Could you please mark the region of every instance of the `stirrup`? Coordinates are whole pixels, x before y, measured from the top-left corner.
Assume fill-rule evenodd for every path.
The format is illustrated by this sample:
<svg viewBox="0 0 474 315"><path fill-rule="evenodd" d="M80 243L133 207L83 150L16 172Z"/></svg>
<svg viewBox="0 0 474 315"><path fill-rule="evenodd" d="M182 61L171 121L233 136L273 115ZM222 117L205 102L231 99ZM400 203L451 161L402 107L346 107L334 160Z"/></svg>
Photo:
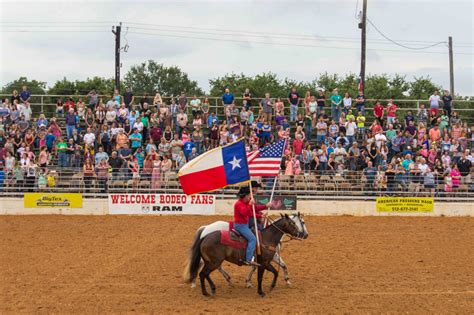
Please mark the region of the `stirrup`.
<svg viewBox="0 0 474 315"><path fill-rule="evenodd" d="M247 261L243 261L242 263L245 265L249 266L253 266L258 267L261 265L259 264L258 263L254 261L249 261L251 262Z"/></svg>

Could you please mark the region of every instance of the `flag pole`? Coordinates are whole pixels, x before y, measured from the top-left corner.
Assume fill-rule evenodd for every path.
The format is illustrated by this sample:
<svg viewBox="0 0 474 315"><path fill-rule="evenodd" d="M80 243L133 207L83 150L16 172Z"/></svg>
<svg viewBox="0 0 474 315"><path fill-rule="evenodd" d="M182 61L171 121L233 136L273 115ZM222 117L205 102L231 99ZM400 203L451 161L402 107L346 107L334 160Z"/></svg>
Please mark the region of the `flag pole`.
<svg viewBox="0 0 474 315"><path fill-rule="evenodd" d="M275 177L272 190L271 192L270 201L271 202L273 201L274 191L275 193L276 183L278 178L280 174L278 173L277 177L276 175ZM282 158L283 158L285 150L287 144L288 138L286 138L285 141L284 147L282 153ZM280 165L280 169L279 173L281 170L281 162Z"/></svg>
<svg viewBox="0 0 474 315"><path fill-rule="evenodd" d="M253 201L252 206L254 221L255 232L257 244L257 255L261 255L260 241L259 239L256 214L255 206L255 202L252 189L251 182L252 181L249 181L249 185L250 191L251 200Z"/></svg>

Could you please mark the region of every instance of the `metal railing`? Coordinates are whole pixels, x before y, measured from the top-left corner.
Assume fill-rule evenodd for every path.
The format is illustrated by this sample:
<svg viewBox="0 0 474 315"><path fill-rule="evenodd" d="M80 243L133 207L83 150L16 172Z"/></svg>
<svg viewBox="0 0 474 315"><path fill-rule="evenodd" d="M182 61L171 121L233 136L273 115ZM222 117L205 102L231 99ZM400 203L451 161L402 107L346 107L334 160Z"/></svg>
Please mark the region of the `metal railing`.
<svg viewBox="0 0 474 315"><path fill-rule="evenodd" d="M66 99L69 95L52 95L46 94L44 95L31 95L31 104L34 115L41 113L54 113L57 99L61 98ZM474 100L453 100L453 106L454 110L459 112L460 116L469 121L474 123ZM408 111L414 111L415 113L421 104L425 104L427 109L429 109L429 101L416 99L393 99L393 102L397 105L399 113L405 113ZM214 112L221 117L224 113L221 97L201 96L198 98L202 100L206 97L209 101L209 113ZM372 117L372 106L377 100L384 104L389 100L385 99L366 99L366 106L365 110L368 117ZM253 109L256 114L255 109L262 98L251 98ZM81 97L87 105L87 95L71 95L76 101ZM235 97L235 105L241 105L243 97ZM101 95L105 104L110 99L110 95ZM285 102L285 110L289 112L289 106L285 97L280 98ZM172 97L162 97L163 101L169 105ZM146 96L135 96L135 100L134 104L138 105L140 99ZM153 96L148 96L149 103L153 108ZM330 102L327 98L326 103L326 108L330 110ZM0 94L1 97L11 97L11 94ZM189 105L190 97L188 97L188 109L190 113ZM352 109L356 108L354 100ZM300 99L300 106L303 99ZM442 102L439 107L442 108Z"/></svg>
<svg viewBox="0 0 474 315"><path fill-rule="evenodd" d="M379 196L403 196L407 197L420 196L430 196L441 200L464 201L474 201L474 192L472 184L462 184L447 191L443 176L438 176L434 185L430 188L424 186L422 176L403 176L390 183L382 181L383 177L376 176L373 181L366 178L361 171L345 171L340 173L325 171L310 171L297 175L279 175L276 185L276 194L285 195L295 195L303 199L334 199L338 200L353 199L371 200ZM142 171L139 177L134 177L129 171L122 169L109 172L106 177L101 177L96 173L91 176L84 176L81 168L68 168L50 167L43 180L39 180L40 176L38 170L35 177L17 176L13 172L7 173L1 195L6 196L21 196L26 192L78 192L92 198L106 198L108 193L182 193L176 171L163 173L157 172L146 173ZM234 197L239 187L231 186L212 193L222 198ZM274 178L261 178L263 193L268 193L272 190Z"/></svg>

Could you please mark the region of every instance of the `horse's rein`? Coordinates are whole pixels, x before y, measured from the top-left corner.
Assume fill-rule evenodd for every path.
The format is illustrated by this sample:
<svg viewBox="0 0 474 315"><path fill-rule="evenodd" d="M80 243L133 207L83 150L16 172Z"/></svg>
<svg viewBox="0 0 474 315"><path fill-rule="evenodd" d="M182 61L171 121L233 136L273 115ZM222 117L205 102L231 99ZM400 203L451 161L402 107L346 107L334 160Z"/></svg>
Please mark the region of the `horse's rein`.
<svg viewBox="0 0 474 315"><path fill-rule="evenodd" d="M273 220L266 214L264 214L265 219L267 219L270 223L270 225L277 229L279 231L284 235L288 236L290 239L287 241L285 242L288 242L292 240L297 240L302 241L302 239L297 237L295 237L290 234L286 232L285 232L275 225L275 222L277 222ZM285 241L280 241L280 243L283 243Z"/></svg>

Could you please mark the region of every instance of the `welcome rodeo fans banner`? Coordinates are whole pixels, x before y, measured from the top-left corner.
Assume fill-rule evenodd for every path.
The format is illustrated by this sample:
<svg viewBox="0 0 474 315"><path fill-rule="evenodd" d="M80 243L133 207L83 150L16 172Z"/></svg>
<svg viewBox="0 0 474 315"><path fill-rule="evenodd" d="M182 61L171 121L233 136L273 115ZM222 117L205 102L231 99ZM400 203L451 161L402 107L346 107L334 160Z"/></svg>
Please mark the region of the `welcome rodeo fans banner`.
<svg viewBox="0 0 474 315"><path fill-rule="evenodd" d="M398 213L402 212L409 213L421 212L422 213L433 212L434 204L434 198L428 197L378 197L376 200L376 206L377 212L393 212Z"/></svg>
<svg viewBox="0 0 474 315"><path fill-rule="evenodd" d="M183 194L109 194L108 198L109 214L139 214L162 215L215 215L215 201L216 199L214 195L192 195L188 196Z"/></svg>

